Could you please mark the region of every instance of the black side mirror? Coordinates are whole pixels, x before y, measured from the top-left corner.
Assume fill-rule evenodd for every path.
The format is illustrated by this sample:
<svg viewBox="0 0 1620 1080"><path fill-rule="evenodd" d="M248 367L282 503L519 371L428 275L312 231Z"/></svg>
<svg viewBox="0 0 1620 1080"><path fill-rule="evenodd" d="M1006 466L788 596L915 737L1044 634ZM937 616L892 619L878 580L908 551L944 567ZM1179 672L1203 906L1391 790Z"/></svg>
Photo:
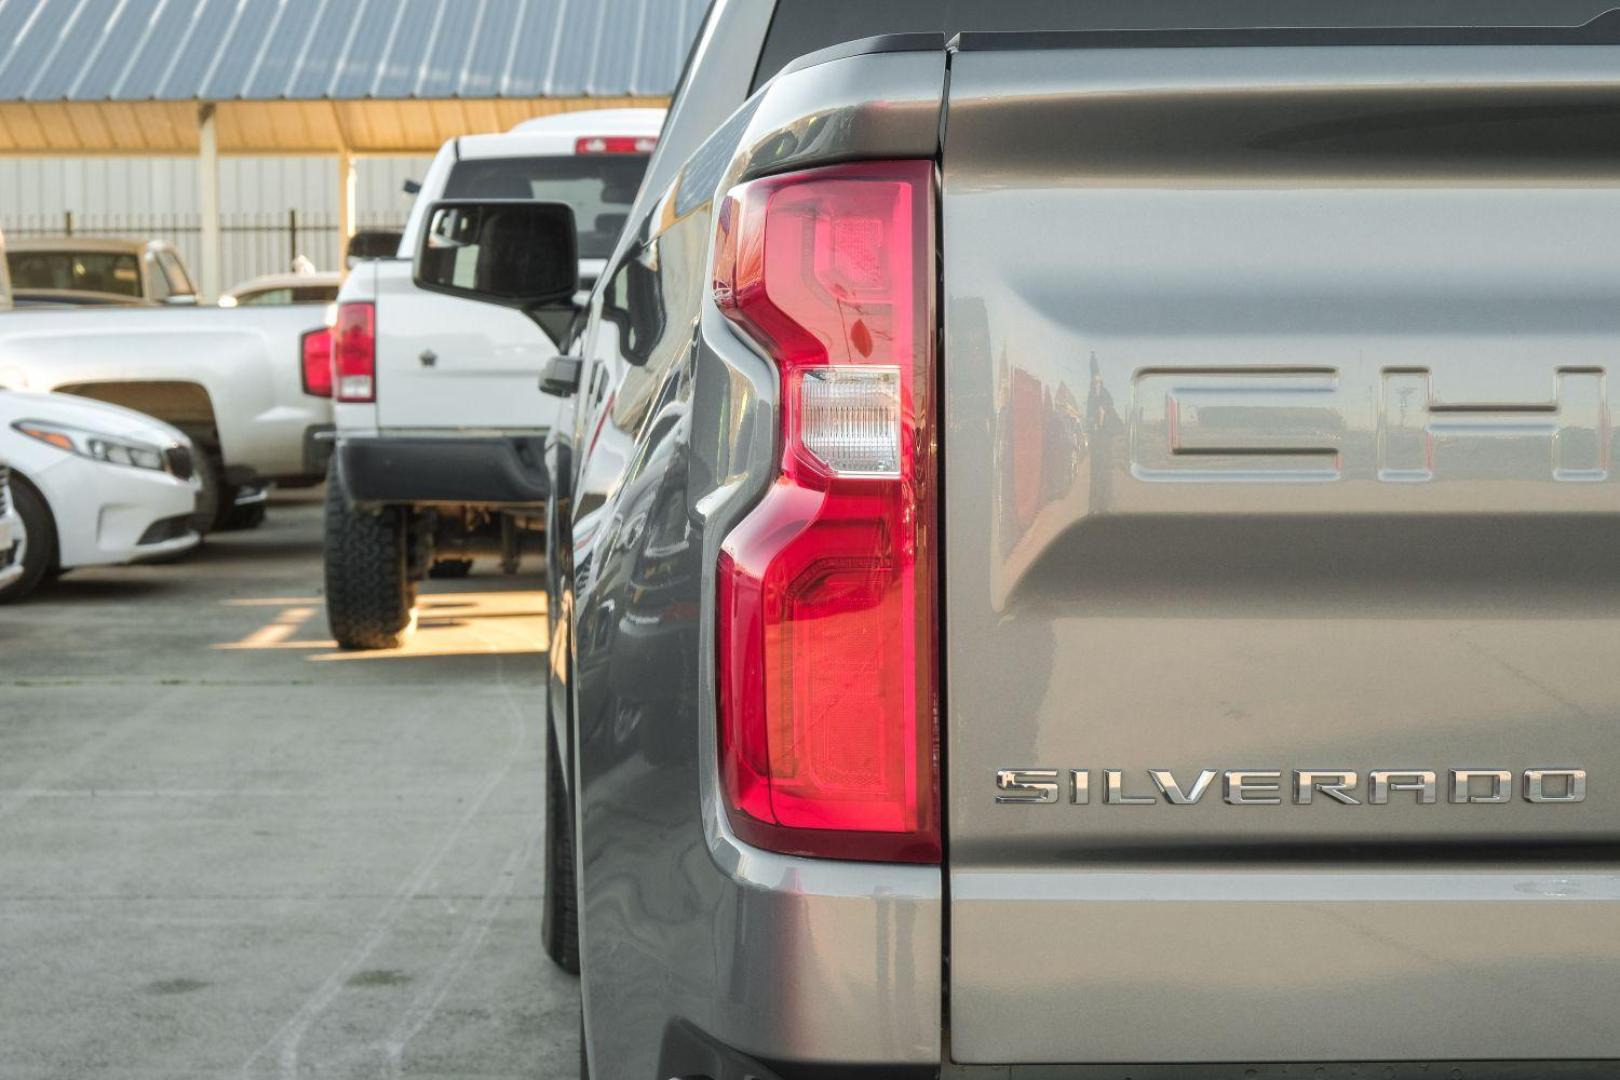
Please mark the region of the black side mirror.
<svg viewBox="0 0 1620 1080"><path fill-rule="evenodd" d="M582 368L582 358L563 355L551 357L543 371L539 383L541 392L549 395L566 398L574 395L578 390Z"/></svg>
<svg viewBox="0 0 1620 1080"><path fill-rule="evenodd" d="M415 258L414 281L421 288L528 311L569 301L578 287L577 241L572 210L567 204L524 200L445 200L430 206Z"/></svg>

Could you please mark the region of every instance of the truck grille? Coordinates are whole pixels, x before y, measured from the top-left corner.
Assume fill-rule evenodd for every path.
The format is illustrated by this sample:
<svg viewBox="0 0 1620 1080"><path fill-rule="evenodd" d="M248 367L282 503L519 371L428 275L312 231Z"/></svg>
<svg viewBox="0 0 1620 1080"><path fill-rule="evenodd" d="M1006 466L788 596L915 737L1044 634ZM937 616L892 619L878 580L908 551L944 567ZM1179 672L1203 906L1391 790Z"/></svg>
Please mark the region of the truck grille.
<svg viewBox="0 0 1620 1080"><path fill-rule="evenodd" d="M180 480L190 480L194 471L193 455L189 448L182 446L175 446L164 450L164 458L167 471Z"/></svg>

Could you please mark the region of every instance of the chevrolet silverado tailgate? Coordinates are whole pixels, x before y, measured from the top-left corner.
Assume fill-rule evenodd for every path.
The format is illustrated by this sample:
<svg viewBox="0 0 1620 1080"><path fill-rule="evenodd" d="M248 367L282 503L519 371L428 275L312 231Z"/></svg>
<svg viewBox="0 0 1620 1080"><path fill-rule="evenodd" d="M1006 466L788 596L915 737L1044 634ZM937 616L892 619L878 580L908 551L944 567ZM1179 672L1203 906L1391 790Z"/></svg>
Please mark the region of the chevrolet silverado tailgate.
<svg viewBox="0 0 1620 1080"><path fill-rule="evenodd" d="M951 1054L962 1062L1288 1062L1620 1058L1620 482L1612 464L1613 382L1620 359L1620 50L1611 20L1580 32L964 35L953 57L942 171L946 740Z"/></svg>

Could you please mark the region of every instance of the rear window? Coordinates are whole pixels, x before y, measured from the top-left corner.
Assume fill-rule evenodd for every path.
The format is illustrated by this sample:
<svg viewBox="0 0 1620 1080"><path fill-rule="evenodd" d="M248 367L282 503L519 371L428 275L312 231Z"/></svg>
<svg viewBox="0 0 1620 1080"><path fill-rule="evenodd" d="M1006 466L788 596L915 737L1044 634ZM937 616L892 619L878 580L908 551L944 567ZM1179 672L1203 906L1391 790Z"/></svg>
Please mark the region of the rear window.
<svg viewBox="0 0 1620 1080"><path fill-rule="evenodd" d="M891 33L938 32L948 37L963 31L1057 31L1111 29L1176 29L1317 26L1342 27L1579 25L1615 7L1615 0L881 0L779 0L755 75L755 88L801 55L858 38Z"/></svg>
<svg viewBox="0 0 1620 1080"><path fill-rule="evenodd" d="M292 304L325 303L335 300L338 292L338 285L318 285L314 286L277 287L262 291L245 293L237 295L237 306L280 306Z"/></svg>
<svg viewBox="0 0 1620 1080"><path fill-rule="evenodd" d="M606 154L459 161L453 167L445 187L444 198L502 199L538 199L568 203L573 210L578 231L580 257L604 258L610 255L624 225L648 163L648 155Z"/></svg>
<svg viewBox="0 0 1620 1080"><path fill-rule="evenodd" d="M138 298L143 296L138 256L123 253L58 251L54 252L9 252L7 258L13 288L19 290L33 289L100 292Z"/></svg>

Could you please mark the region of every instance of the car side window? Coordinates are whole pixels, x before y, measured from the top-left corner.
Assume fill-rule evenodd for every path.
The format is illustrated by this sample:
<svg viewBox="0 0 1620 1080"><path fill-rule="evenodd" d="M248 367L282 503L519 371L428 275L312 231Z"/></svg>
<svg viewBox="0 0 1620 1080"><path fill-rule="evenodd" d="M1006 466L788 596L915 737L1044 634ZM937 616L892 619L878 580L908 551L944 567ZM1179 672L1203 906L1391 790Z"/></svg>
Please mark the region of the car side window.
<svg viewBox="0 0 1620 1080"><path fill-rule="evenodd" d="M161 250L158 254L159 263L167 279L171 293L175 295L193 295L196 291L178 257L171 252Z"/></svg>
<svg viewBox="0 0 1620 1080"><path fill-rule="evenodd" d="M174 292L156 254L152 253L147 253L144 258L145 270L149 285L149 291L151 298L160 301L167 300Z"/></svg>

